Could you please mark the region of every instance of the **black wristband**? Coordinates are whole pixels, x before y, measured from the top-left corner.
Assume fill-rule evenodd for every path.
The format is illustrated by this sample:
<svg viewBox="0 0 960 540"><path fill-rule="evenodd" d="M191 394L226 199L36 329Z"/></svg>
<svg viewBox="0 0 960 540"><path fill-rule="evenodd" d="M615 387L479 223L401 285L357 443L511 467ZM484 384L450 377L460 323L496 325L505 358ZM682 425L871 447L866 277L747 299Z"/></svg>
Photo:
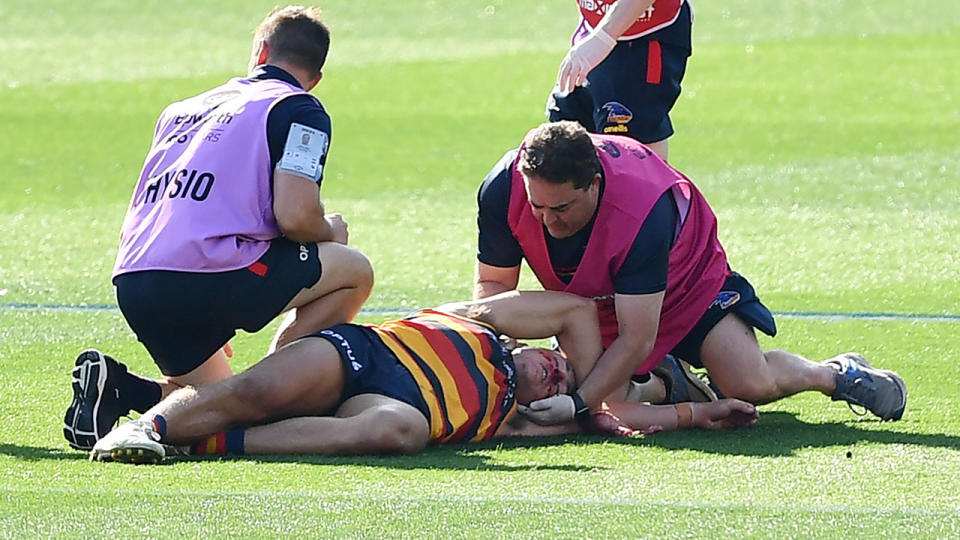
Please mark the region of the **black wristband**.
<svg viewBox="0 0 960 540"><path fill-rule="evenodd" d="M575 409L575 419L578 421L584 421L590 417L590 411L583 399L578 392L575 392L570 395L573 401Z"/></svg>

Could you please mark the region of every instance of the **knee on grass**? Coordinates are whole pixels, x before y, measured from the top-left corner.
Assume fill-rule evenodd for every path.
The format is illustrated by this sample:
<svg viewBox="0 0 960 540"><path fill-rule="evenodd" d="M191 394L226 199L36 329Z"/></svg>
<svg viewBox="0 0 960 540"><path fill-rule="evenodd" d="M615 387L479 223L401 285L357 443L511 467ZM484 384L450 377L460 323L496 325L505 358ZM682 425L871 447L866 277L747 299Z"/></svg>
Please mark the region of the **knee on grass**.
<svg viewBox="0 0 960 540"><path fill-rule="evenodd" d="M412 415L411 411L390 405L383 405L367 412L366 433L371 452L389 454L406 454L418 452L424 449L429 439L429 427L424 417L418 413Z"/></svg>

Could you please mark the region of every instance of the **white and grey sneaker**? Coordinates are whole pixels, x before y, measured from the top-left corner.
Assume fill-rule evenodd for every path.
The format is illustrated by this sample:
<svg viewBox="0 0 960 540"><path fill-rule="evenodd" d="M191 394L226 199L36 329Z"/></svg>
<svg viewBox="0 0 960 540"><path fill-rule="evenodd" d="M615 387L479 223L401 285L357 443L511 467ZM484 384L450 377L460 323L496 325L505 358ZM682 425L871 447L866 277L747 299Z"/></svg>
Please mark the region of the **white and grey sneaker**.
<svg viewBox="0 0 960 540"><path fill-rule="evenodd" d="M161 437L154 429L152 422L142 419L138 419L121 425L96 442L90 454L90 461L113 461L138 464L157 464L165 457L164 445L159 442Z"/></svg>
<svg viewBox="0 0 960 540"><path fill-rule="evenodd" d="M831 397L835 400L842 400L850 404L864 407L884 421L901 419L907 400L907 391L903 379L893 371L876 369L858 353L843 353L822 363L837 370L836 379L836 388Z"/></svg>

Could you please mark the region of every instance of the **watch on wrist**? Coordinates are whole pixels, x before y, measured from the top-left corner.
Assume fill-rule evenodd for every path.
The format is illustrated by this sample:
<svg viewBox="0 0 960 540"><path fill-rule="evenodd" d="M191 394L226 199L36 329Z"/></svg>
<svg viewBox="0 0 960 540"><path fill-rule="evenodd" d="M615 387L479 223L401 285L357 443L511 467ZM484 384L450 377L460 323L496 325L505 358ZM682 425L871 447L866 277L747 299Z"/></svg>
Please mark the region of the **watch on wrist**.
<svg viewBox="0 0 960 540"><path fill-rule="evenodd" d="M589 419L590 415L590 411L583 399L578 392L570 394L574 404L575 412L574 418L578 421L583 421Z"/></svg>

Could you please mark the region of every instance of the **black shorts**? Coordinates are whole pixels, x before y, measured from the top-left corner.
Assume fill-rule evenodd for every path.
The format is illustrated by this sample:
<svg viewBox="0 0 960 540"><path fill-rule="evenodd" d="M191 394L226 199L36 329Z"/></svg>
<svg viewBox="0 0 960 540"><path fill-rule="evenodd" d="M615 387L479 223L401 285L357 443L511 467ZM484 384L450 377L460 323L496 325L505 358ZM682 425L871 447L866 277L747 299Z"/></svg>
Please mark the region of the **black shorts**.
<svg viewBox="0 0 960 540"><path fill-rule="evenodd" d="M296 294L318 282L322 271L316 244L301 244L280 238L272 241L269 249L257 262L246 268L226 272L206 273L155 270L134 272L119 275L114 278L118 303L126 320L165 376L181 376L198 367L235 335L238 328L252 333L260 330L278 315Z"/></svg>
<svg viewBox="0 0 960 540"><path fill-rule="evenodd" d="M571 120L579 122L590 132L629 136L643 143L652 143L668 138L674 132L669 113L679 96L681 83L691 51L691 30L689 4L685 2L676 23L664 29L632 40L619 42L605 59L588 74L586 86L577 88L568 95L560 95L557 88L553 89L547 105L547 116L550 121Z"/></svg>
<svg viewBox="0 0 960 540"><path fill-rule="evenodd" d="M733 272L725 281L720 292L694 327L670 353L686 361L695 367L703 367L700 355L701 346L707 334L721 319L731 313L735 313L747 324L770 336L775 336L777 331L773 315L759 300L752 285L740 274Z"/></svg>
<svg viewBox="0 0 960 540"><path fill-rule="evenodd" d="M430 414L419 387L413 377L392 352L382 341L373 330L361 325L347 323L335 326L311 335L326 339L337 349L344 364L347 378L341 402L360 394L373 394L382 395L408 404L416 408L429 420Z"/></svg>

